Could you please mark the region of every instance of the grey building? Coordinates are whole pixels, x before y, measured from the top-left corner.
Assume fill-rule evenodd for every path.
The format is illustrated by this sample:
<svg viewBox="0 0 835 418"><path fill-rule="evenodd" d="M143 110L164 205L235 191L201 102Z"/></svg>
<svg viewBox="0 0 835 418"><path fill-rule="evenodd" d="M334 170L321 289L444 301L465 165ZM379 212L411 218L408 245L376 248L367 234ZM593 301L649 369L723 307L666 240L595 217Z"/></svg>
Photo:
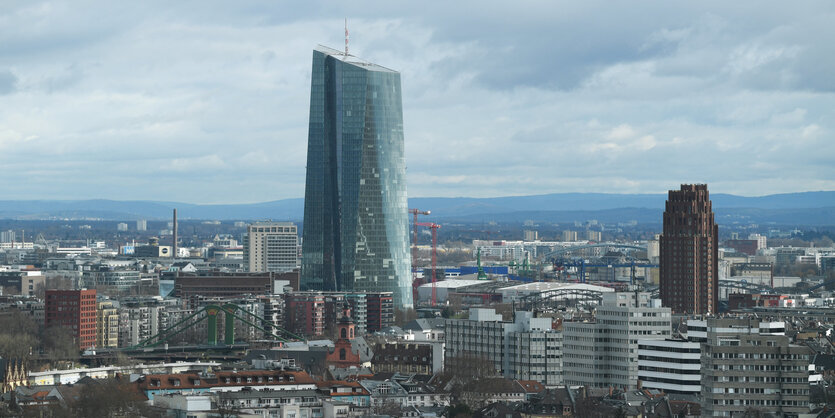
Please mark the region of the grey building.
<svg viewBox="0 0 835 418"><path fill-rule="evenodd" d="M445 366L462 368L471 367L474 362L491 365L495 370L495 374L514 379L534 380L549 386L557 386L563 384L562 365L562 333L551 328L551 318L535 318L531 312L516 311L513 322L503 322L501 315L495 313L495 309L471 308L469 320L452 319L447 321L444 331L445 345Z"/></svg>
<svg viewBox="0 0 835 418"><path fill-rule="evenodd" d="M563 363L565 384L575 386L637 388L638 374L638 341L642 339L663 339L671 337L671 308L662 307L659 299L651 299L649 293L626 292L605 293L602 303L597 309L594 321L577 322L564 322L563 327L564 338L563 347L564 356Z"/></svg>
<svg viewBox="0 0 835 418"><path fill-rule="evenodd" d="M313 53L304 219L301 290L393 292L395 309L409 308L413 306L411 285L402 107L400 73L329 48L318 47Z"/></svg>
<svg viewBox="0 0 835 418"><path fill-rule="evenodd" d="M705 320L688 320L688 338L701 341L702 399L702 416L730 416L753 411L776 414L780 416L796 416L809 413L809 377L808 368L811 352L808 347L790 344L789 338L784 335L784 322L764 322L754 318L709 318Z"/></svg>

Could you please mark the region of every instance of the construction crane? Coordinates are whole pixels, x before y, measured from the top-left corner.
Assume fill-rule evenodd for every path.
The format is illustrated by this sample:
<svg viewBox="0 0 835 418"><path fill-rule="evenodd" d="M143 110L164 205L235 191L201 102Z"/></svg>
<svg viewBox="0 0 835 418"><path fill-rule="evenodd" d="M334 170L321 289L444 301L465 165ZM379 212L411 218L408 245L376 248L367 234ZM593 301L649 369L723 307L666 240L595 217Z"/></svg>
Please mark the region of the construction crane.
<svg viewBox="0 0 835 418"><path fill-rule="evenodd" d="M432 289L432 295L431 300L432 306L436 306L436 278L437 256L437 230L442 226L434 223L421 222L415 224L417 225L431 228L432 238L431 268L432 279L431 277Z"/></svg>

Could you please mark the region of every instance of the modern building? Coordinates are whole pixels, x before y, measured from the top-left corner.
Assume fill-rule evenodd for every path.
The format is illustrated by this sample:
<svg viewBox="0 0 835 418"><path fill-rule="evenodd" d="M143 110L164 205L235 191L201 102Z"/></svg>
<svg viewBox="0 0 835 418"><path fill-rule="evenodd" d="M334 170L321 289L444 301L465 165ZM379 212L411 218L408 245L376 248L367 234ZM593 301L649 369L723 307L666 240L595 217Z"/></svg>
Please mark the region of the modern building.
<svg viewBox="0 0 835 418"><path fill-rule="evenodd" d="M143 219L141 219L136 221L136 229L141 232L143 231L147 231L147 221Z"/></svg>
<svg viewBox="0 0 835 418"><path fill-rule="evenodd" d="M15 268L0 268L0 294L7 295L17 294L25 296L35 296L40 288L44 287L46 278L41 270L28 265Z"/></svg>
<svg viewBox="0 0 835 418"><path fill-rule="evenodd" d="M652 389L674 394L699 394L701 390L701 356L700 343L681 339L666 339L662 340L640 339L638 343L638 378L643 389Z"/></svg>
<svg viewBox="0 0 835 418"><path fill-rule="evenodd" d="M304 220L301 290L392 292L396 310L413 307L411 285L403 127L400 73L329 48L318 47L313 54Z"/></svg>
<svg viewBox="0 0 835 418"><path fill-rule="evenodd" d="M182 299L189 299L193 297L222 298L230 298L248 295L269 295L275 293L281 293L280 285L292 280L298 274L293 272L281 273L265 272L253 273L196 272L192 273L178 272L175 280L173 296Z"/></svg>
<svg viewBox="0 0 835 418"><path fill-rule="evenodd" d="M382 331L385 328L394 325L394 302L392 292L378 292L372 293L370 292L365 294L366 314L366 322L364 325L364 332L370 333Z"/></svg>
<svg viewBox="0 0 835 418"><path fill-rule="evenodd" d="M163 246L159 245L159 238L155 237L151 237L147 245L137 246L134 247L134 256L139 258L148 257L153 258L172 257L173 251L171 246ZM87 253L89 254L89 249Z"/></svg>
<svg viewBox="0 0 835 418"><path fill-rule="evenodd" d="M531 312L519 311L515 312L513 323L502 321L502 315L496 313L494 309L478 308L471 308L468 319L448 319L444 330L445 344L445 368L452 370L463 368L482 367L492 367L495 371L489 370L487 374L494 374L513 379L533 380L549 386L563 385L562 362L563 339L561 332L553 329L551 318L535 318Z"/></svg>
<svg viewBox="0 0 835 418"><path fill-rule="evenodd" d="M285 272L295 270L298 266L298 235L297 226L291 222L257 222L247 226L247 233L244 237L244 243L243 250L245 263L249 272Z"/></svg>
<svg viewBox="0 0 835 418"><path fill-rule="evenodd" d="M568 321L563 323L563 359L564 381L567 386L614 387L630 389L637 389L639 340L656 339L662 340L671 337L671 310L662 306L659 300L650 298L650 293L626 292L604 293L602 304L598 307L594 321Z"/></svg>
<svg viewBox="0 0 835 418"><path fill-rule="evenodd" d="M157 303L146 301L130 301L132 302L122 304L119 309L119 333L118 340L120 347L130 347L138 344L158 334L160 330L160 314L164 307Z"/></svg>
<svg viewBox="0 0 835 418"><path fill-rule="evenodd" d="M128 231L128 224L126 223L118 223L117 226L117 231L124 232L124 231Z"/></svg>
<svg viewBox="0 0 835 418"><path fill-rule="evenodd" d="M118 343L119 329L119 317L118 310L112 301L103 301L97 303L96 319L97 317L96 347L105 348L115 348L119 347Z"/></svg>
<svg viewBox="0 0 835 418"><path fill-rule="evenodd" d="M79 348L84 349L96 346L97 338L97 321L96 290L82 289L78 290L45 290L45 324L47 328L57 326L70 330Z"/></svg>
<svg viewBox="0 0 835 418"><path fill-rule="evenodd" d="M753 234L749 234L748 239L751 240L756 240L758 244L757 245L758 250L764 250L768 248L767 245L767 237L764 235L759 234L755 233L751 233Z"/></svg>
<svg viewBox="0 0 835 418"><path fill-rule="evenodd" d="M673 313L698 314L716 313L718 309L719 292L718 281L718 227L715 222L707 186L703 184L693 185L684 185L678 190L670 190L663 218L663 232L660 238L660 294L663 305L672 309Z"/></svg>
<svg viewBox="0 0 835 418"><path fill-rule="evenodd" d="M325 328L325 296L318 292L293 292L285 296L285 329L297 335L316 336L320 336L324 334Z"/></svg>
<svg viewBox="0 0 835 418"><path fill-rule="evenodd" d="M789 338L783 335L785 324L781 322L763 322L749 318L711 318L702 321L688 320L688 338L692 340L702 340L701 368L702 372L702 416L741 416L750 411L779 416L798 416L809 413L810 386L808 369L811 351L808 347L790 344Z"/></svg>

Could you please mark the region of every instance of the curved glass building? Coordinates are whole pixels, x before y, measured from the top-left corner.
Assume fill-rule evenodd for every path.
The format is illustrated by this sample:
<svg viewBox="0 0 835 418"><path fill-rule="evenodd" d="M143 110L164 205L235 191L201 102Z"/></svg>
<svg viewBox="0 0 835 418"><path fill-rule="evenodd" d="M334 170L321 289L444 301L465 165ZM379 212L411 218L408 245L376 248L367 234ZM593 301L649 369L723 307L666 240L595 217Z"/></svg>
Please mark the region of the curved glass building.
<svg viewBox="0 0 835 418"><path fill-rule="evenodd" d="M303 237L303 254L300 286L302 290L393 292L394 307L400 309L413 307L411 287L401 90L399 73L329 48L317 47L313 54Z"/></svg>

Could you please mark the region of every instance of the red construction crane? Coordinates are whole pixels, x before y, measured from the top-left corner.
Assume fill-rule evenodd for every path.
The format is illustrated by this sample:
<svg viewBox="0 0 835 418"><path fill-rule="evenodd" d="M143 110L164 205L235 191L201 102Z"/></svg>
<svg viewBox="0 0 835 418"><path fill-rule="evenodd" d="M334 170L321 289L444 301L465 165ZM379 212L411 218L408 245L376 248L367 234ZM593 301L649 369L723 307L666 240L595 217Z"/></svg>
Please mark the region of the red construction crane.
<svg viewBox="0 0 835 418"><path fill-rule="evenodd" d="M428 227L431 229L432 237L432 243L431 270L432 278L431 276L432 290L432 298L431 300L432 306L436 306L436 276L437 254L437 230L442 226L438 224L422 222L415 225Z"/></svg>

